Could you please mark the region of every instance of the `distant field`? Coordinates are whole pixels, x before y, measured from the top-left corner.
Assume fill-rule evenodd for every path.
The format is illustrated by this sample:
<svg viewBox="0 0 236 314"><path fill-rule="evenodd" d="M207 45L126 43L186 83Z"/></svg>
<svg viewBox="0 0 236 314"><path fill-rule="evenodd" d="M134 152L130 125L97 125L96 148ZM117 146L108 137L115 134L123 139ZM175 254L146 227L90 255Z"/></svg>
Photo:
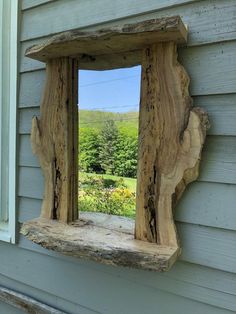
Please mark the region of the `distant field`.
<svg viewBox="0 0 236 314"><path fill-rule="evenodd" d="M86 173L80 172L79 175L79 180L84 180L85 176L102 177L105 179L110 179L116 181L123 179L124 183L131 192L136 192L136 179L132 178L128 178L122 177L111 175L104 174Z"/></svg>
<svg viewBox="0 0 236 314"><path fill-rule="evenodd" d="M137 134L138 128L138 119L139 113L135 111L123 113L108 112L104 111L86 110L80 110L79 113L80 128L101 128L103 124L102 122L109 120L113 120L115 121L118 128L128 132L133 132Z"/></svg>

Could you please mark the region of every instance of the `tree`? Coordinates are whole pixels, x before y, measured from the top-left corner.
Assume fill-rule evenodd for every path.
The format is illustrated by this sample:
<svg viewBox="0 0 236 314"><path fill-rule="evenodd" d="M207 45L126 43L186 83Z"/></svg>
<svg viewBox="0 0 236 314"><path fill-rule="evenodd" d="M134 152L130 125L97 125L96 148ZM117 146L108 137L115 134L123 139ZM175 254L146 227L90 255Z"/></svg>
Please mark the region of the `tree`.
<svg viewBox="0 0 236 314"><path fill-rule="evenodd" d="M81 130L80 128L79 139L79 166L80 170L87 172L91 172L100 173L102 170L99 160L99 133L97 129L89 128L82 128Z"/></svg>
<svg viewBox="0 0 236 314"><path fill-rule="evenodd" d="M116 125L114 121L110 120L105 122L101 130L100 137L99 135L100 141L100 143L99 158L101 166L104 170L106 174L114 174L115 172L115 158L117 149L118 139L118 130Z"/></svg>
<svg viewBox="0 0 236 314"><path fill-rule="evenodd" d="M132 177L136 177L137 165L137 153L138 147L137 128L129 124L123 124L118 127L113 120L110 120L99 128L95 126L91 127L85 127L80 129L79 140L79 146L80 150L79 155L79 167L81 171L88 172L114 174L119 176Z"/></svg>
<svg viewBox="0 0 236 314"><path fill-rule="evenodd" d="M123 133L125 132L120 131L119 136L117 148L115 158L115 174L120 176L129 177L136 177L137 167L137 158L138 144L138 140L136 135L127 134L127 132Z"/></svg>

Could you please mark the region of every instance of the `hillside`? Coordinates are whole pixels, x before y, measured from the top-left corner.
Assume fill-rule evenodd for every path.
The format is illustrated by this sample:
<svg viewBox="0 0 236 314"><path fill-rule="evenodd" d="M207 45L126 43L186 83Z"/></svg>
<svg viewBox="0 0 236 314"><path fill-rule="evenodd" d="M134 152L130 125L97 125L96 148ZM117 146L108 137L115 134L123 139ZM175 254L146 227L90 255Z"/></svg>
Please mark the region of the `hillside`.
<svg viewBox="0 0 236 314"><path fill-rule="evenodd" d="M133 112L119 113L103 111L85 110L80 110L79 113L80 128L96 128L98 129L102 127L104 122L108 120L113 120L115 121L118 128L123 130L128 129L129 131L133 130L136 133L138 129L138 112Z"/></svg>

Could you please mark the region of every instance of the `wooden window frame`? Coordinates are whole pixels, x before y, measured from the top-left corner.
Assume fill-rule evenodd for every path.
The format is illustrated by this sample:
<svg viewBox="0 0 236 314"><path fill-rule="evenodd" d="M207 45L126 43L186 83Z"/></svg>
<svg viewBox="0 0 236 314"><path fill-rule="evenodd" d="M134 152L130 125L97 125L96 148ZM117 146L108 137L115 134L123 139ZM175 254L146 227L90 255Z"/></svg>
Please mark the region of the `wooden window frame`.
<svg viewBox="0 0 236 314"><path fill-rule="evenodd" d="M184 44L187 39L187 29L179 17L169 17L120 26L88 33L77 30L63 33L52 38L43 44L31 47L26 52L26 56L46 62L47 81L40 109L40 119L34 117L32 123L31 141L33 151L38 157L45 179L45 191L40 218L24 223L21 232L31 240L48 248L70 255L89 258L103 263L163 271L169 270L181 252L172 212L188 184L198 177L199 163L207 126L207 114L200 108L192 108L192 101L188 91L189 78L185 70L177 61L177 44ZM77 99L78 77L78 69L111 69L131 66L141 64L142 68L141 93L139 119L139 144L135 227L131 220L99 214L81 213L79 220L77 207L78 189L77 147L78 117Z"/></svg>
<svg viewBox="0 0 236 314"><path fill-rule="evenodd" d="M0 51L0 135L0 139L2 151L0 153L0 200L1 204L0 213L0 240L8 242L15 243L15 225L16 189L16 118L17 96L17 42L18 20L18 0L14 0L8 1L0 0L0 15L1 19L0 32L0 40L2 44Z"/></svg>

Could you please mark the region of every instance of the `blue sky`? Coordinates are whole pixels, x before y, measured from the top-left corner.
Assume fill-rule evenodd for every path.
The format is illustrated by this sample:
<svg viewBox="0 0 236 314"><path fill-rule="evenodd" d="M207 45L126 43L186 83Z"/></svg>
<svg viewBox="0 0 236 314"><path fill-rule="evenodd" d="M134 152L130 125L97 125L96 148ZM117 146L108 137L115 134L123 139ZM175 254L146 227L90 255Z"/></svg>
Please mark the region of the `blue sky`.
<svg viewBox="0 0 236 314"><path fill-rule="evenodd" d="M141 67L139 66L125 69L125 68L106 71L91 71L79 70L79 105L80 109L95 109L107 111L117 112L138 111L138 107L140 95L140 83Z"/></svg>

